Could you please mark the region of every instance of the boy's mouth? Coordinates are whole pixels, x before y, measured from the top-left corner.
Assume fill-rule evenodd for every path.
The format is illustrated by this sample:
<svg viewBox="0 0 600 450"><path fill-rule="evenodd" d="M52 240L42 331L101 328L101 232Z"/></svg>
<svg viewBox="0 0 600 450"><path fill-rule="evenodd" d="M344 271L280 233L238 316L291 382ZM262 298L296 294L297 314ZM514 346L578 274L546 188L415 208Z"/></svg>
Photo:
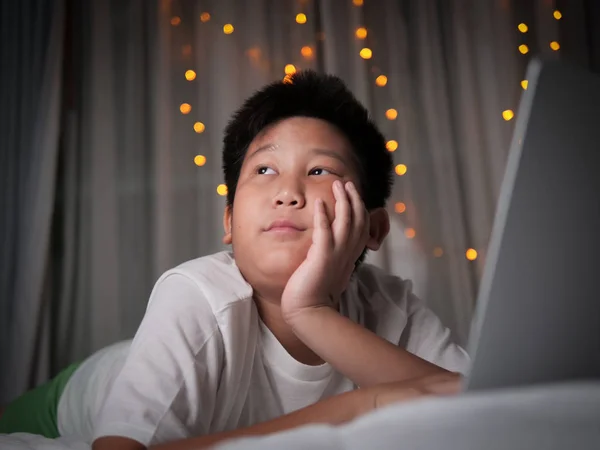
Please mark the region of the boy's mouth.
<svg viewBox="0 0 600 450"><path fill-rule="evenodd" d="M304 231L307 229L288 219L277 219L270 224L265 230L269 232L288 233L292 233Z"/></svg>

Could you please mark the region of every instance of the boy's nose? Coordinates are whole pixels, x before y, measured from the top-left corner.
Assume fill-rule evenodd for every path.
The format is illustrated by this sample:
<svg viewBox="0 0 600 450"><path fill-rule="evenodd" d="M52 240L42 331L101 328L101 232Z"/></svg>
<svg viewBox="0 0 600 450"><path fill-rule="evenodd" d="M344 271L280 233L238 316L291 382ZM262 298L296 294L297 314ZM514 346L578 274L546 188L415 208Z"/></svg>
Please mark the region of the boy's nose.
<svg viewBox="0 0 600 450"><path fill-rule="evenodd" d="M273 207L286 207L288 206L296 208L303 208L305 205L305 197L299 190L295 189L281 189L275 196L273 200Z"/></svg>

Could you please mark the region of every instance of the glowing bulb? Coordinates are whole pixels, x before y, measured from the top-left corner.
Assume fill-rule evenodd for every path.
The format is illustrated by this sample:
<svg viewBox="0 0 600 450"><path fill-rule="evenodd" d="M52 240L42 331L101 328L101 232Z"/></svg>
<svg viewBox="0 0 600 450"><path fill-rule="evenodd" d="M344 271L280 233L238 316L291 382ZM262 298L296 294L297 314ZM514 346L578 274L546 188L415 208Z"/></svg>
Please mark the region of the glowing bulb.
<svg viewBox="0 0 600 450"><path fill-rule="evenodd" d="M528 26L524 23L520 23L518 26L518 30L522 33L526 33L528 30Z"/></svg>
<svg viewBox="0 0 600 450"><path fill-rule="evenodd" d="M223 26L223 32L228 35L233 33L234 29L233 25L231 24L227 24Z"/></svg>
<svg viewBox="0 0 600 450"><path fill-rule="evenodd" d="M387 77L385 75L381 75L376 78L376 85L382 87L386 85L388 80L387 81Z"/></svg>
<svg viewBox="0 0 600 450"><path fill-rule="evenodd" d="M509 109L502 112L502 117L503 117L505 121L510 121L514 116L514 112L511 110Z"/></svg>
<svg viewBox="0 0 600 450"><path fill-rule="evenodd" d="M436 247L435 249L434 247L433 253L434 257L440 258L443 254L443 249L440 247Z"/></svg>
<svg viewBox="0 0 600 450"><path fill-rule="evenodd" d="M180 112L183 114L188 114L190 113L192 109L191 105L187 103L184 103L180 105Z"/></svg>
<svg viewBox="0 0 600 450"><path fill-rule="evenodd" d="M560 44L556 41L552 41L550 44L550 48L555 51L559 50L560 48Z"/></svg>
<svg viewBox="0 0 600 450"><path fill-rule="evenodd" d="M301 52L302 56L303 56L308 59L309 57L310 59L313 55L313 51L311 47L309 46L304 46L303 48L302 46Z"/></svg>
<svg viewBox="0 0 600 450"><path fill-rule="evenodd" d="M198 155L194 157L194 162L197 166L201 166L205 165L206 161L206 157L203 155Z"/></svg>
<svg viewBox="0 0 600 450"><path fill-rule="evenodd" d="M562 17L562 15L560 11L556 10L555 10L553 14L553 16L556 20L560 20Z"/></svg>
<svg viewBox="0 0 600 450"><path fill-rule="evenodd" d="M390 108L392 109L388 109L385 114L387 119L392 120L396 119L398 114L396 109Z"/></svg>
<svg viewBox="0 0 600 450"><path fill-rule="evenodd" d="M217 187L217 193L222 196L223 196L227 195L228 190L226 185L224 184L219 184Z"/></svg>
<svg viewBox="0 0 600 450"><path fill-rule="evenodd" d="M402 176L407 173L407 166L404 164L399 164L395 166L395 171L397 175Z"/></svg>
<svg viewBox="0 0 600 450"><path fill-rule="evenodd" d="M364 59L370 59L372 56L372 50L368 48L364 48L360 50L360 56Z"/></svg>
<svg viewBox="0 0 600 450"><path fill-rule="evenodd" d="M307 22L307 18L305 14L301 13L300 13L296 15L296 22L299 24L304 24Z"/></svg>
<svg viewBox="0 0 600 450"><path fill-rule="evenodd" d="M209 21L211 16L210 15L208 12L203 12L200 16L200 21L204 23Z"/></svg>
<svg viewBox="0 0 600 450"><path fill-rule="evenodd" d="M196 72L192 70L187 70L185 73L185 78L189 81L193 81L196 77Z"/></svg>
<svg viewBox="0 0 600 450"><path fill-rule="evenodd" d="M520 53L525 54L527 54L529 51L529 49L527 45L523 44L518 47Z"/></svg>
<svg viewBox="0 0 600 450"><path fill-rule="evenodd" d="M522 80L521 83L521 87L525 90L527 90L528 84L528 80Z"/></svg>
<svg viewBox="0 0 600 450"><path fill-rule="evenodd" d="M412 228L407 228L405 231L405 236L409 239L413 239L416 235L416 233L414 229Z"/></svg>
<svg viewBox="0 0 600 450"><path fill-rule="evenodd" d="M465 255L466 257L469 261L473 261L477 259L478 254L476 250L472 248L470 248L466 251Z"/></svg>
<svg viewBox="0 0 600 450"><path fill-rule="evenodd" d="M390 140L386 143L386 147L388 151L393 152L398 149L398 142L395 140Z"/></svg>
<svg viewBox="0 0 600 450"><path fill-rule="evenodd" d="M353 4L356 6L362 6L363 4L363 0L353 0Z"/></svg>
<svg viewBox="0 0 600 450"><path fill-rule="evenodd" d="M395 202L394 208L396 213L401 214L405 212L406 211L406 207L405 203L401 202L397 202L396 204Z"/></svg>
<svg viewBox="0 0 600 450"><path fill-rule="evenodd" d="M357 38L361 39L365 39L367 36L367 32L366 28L362 27L361 27L357 29L355 34Z"/></svg>
<svg viewBox="0 0 600 450"><path fill-rule="evenodd" d="M181 18L177 16L173 16L175 17L172 17L170 22L172 26L176 26L180 25L181 22Z"/></svg>
<svg viewBox="0 0 600 450"><path fill-rule="evenodd" d="M296 73L296 69L294 65L292 64L287 64L284 69L284 71L287 75L291 75L295 73Z"/></svg>
<svg viewBox="0 0 600 450"><path fill-rule="evenodd" d="M195 132L201 134L199 133L203 133L205 130L205 125L201 122L195 122L193 127Z"/></svg>

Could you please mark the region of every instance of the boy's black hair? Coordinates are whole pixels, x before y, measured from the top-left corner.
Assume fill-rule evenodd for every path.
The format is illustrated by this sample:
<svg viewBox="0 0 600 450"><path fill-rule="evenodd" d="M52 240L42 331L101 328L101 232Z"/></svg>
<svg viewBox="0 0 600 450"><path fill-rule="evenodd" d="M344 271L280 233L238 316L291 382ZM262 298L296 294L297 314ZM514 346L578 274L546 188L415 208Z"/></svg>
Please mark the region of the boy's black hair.
<svg viewBox="0 0 600 450"><path fill-rule="evenodd" d="M254 138L266 127L287 118L300 116L321 119L337 127L351 143L359 172L363 201L368 210L384 206L391 193L393 174L393 160L386 148L384 137L370 118L368 112L355 97L340 78L307 70L298 72L284 81L270 84L247 99L242 106L233 116L225 130L223 154L223 168L225 181L227 188L227 205L233 206L237 184L246 152Z"/></svg>

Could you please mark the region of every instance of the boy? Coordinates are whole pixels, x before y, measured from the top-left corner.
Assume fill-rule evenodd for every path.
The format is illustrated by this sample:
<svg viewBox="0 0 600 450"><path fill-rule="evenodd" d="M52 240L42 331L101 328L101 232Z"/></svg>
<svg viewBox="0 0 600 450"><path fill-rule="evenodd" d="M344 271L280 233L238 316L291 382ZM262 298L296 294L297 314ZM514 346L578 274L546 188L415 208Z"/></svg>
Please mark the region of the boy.
<svg viewBox="0 0 600 450"><path fill-rule="evenodd" d="M410 284L361 262L367 249L377 250L389 231L389 220L384 207L391 190L393 165L383 137L361 106L338 78L306 71L293 76L289 83L273 83L249 98L229 123L224 138L223 165L228 194L224 217L225 241L233 250L189 261L163 274L154 287L145 316L131 344L121 343L103 350L79 366L68 381L58 403L58 428L61 433L93 440L93 450L196 449L236 436L271 433L312 422L343 423L384 404L427 393L453 392L457 385L456 372L463 372L469 362L464 351L450 341L449 332L411 292Z"/></svg>

